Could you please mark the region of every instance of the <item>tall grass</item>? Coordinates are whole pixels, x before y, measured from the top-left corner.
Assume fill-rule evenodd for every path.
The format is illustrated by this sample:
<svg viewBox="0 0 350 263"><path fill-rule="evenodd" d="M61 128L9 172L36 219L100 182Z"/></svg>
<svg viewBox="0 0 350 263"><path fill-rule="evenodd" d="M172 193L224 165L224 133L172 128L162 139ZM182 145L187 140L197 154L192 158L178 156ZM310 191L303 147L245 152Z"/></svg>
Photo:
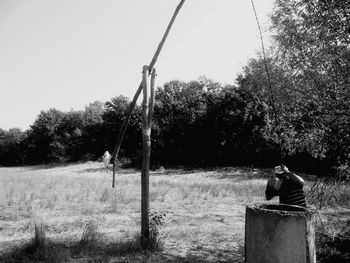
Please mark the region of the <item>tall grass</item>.
<svg viewBox="0 0 350 263"><path fill-rule="evenodd" d="M69 258L69 252L66 247L63 243L57 243L49 239L46 235L46 231L44 222L40 219L36 219L34 223L34 230L33 237L28 241L21 242L19 245L15 245L10 249L6 253L0 254L0 262L39 262L56 263L63 262Z"/></svg>
<svg viewBox="0 0 350 263"><path fill-rule="evenodd" d="M342 180L330 179L317 179L311 186L307 192L307 197L309 204L314 205L317 209L321 209L327 207L345 207L350 208L350 183Z"/></svg>
<svg viewBox="0 0 350 263"><path fill-rule="evenodd" d="M20 244L14 245L5 253L0 254L0 262L14 262L18 263L45 262L50 263L71 262L72 259L84 258L88 258L90 262L109 262L110 258L128 255L129 257L141 252L141 248L139 239L133 238L125 241L109 242L103 239L103 234L98 229L99 224L98 221L92 220L86 223L80 236L74 237L66 237L60 240L55 239L46 235L46 224L41 220L34 221L34 232L32 237L30 240L21 242Z"/></svg>
<svg viewBox="0 0 350 263"><path fill-rule="evenodd" d="M48 250L52 254L62 253L64 258L98 255L102 257L140 252L139 239L136 233L140 232L140 172L119 170L117 175L116 188L111 188L111 174L106 172L95 163L88 163L56 168L35 169L29 168L0 169L0 207L3 212L0 216L6 224L6 229L1 232L0 240L9 244L18 240L28 240L34 233L38 233L36 242L32 241L32 252L28 254L31 259L41 254L37 251L44 251L41 255L42 260L55 260L55 258L49 259ZM244 212L245 204L264 201L265 179L249 179L241 172L228 170L223 177L221 171L178 171L170 172L166 170L161 173L151 173L150 182L150 210L168 214L165 225L160 225L151 220L157 228L151 227L151 235L154 248L171 248L189 252L196 245L205 248L214 247L219 253L232 244L236 247L243 243L244 227ZM39 220L34 228L31 223L37 214L44 215L45 223L41 229Z"/></svg>
<svg viewBox="0 0 350 263"><path fill-rule="evenodd" d="M86 224L79 240L74 242L71 245L71 250L74 255L78 255L96 250L103 237L103 234L98 231L99 222L94 220L89 220Z"/></svg>
<svg viewBox="0 0 350 263"><path fill-rule="evenodd" d="M350 208L350 186L349 182L343 180L329 179L318 179L310 186L306 193L308 203L316 209L316 250L318 262L323 263L341 263L350 262L350 219L348 218L344 220L344 216L338 216L341 212L333 212L342 209L346 209ZM350 211L344 213L350 215Z"/></svg>

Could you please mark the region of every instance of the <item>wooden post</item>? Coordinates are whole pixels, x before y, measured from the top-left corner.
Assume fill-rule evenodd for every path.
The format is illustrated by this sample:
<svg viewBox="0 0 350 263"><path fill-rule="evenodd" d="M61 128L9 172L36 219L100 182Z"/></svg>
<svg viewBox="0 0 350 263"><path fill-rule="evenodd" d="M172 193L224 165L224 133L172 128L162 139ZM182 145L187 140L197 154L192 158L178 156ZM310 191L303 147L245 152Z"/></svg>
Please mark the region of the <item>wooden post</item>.
<svg viewBox="0 0 350 263"><path fill-rule="evenodd" d="M142 159L141 182L141 245L143 249L147 248L149 239L149 168L151 139L150 138L149 115L149 106L148 83L148 65L143 66L143 72L142 85L143 93L142 114L143 118L142 123L142 147L143 145L142 154Z"/></svg>
<svg viewBox="0 0 350 263"><path fill-rule="evenodd" d="M149 115L148 119L150 130L152 125L152 120L154 108L155 98L155 84L156 70L154 67L151 74L151 88L150 92L149 113Z"/></svg>
<svg viewBox="0 0 350 263"><path fill-rule="evenodd" d="M149 177L150 159L151 153L151 130L153 111L154 107L155 93L155 84L156 70L154 69L152 70L151 77L150 94L148 88L148 74L149 66L143 66L143 75L142 82L143 94L142 113L143 117L142 126L142 142L143 146L142 155L141 185L141 245L144 249L148 247L149 243Z"/></svg>

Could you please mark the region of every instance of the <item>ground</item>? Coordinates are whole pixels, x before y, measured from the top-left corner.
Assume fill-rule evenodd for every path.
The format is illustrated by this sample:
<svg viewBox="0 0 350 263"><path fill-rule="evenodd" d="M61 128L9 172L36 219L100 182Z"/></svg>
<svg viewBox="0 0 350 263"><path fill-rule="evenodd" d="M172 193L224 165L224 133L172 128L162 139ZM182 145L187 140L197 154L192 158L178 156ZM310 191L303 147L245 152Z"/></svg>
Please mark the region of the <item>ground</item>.
<svg viewBox="0 0 350 263"><path fill-rule="evenodd" d="M158 225L162 249L146 253L139 250L136 241L140 231L140 171L119 169L116 178L116 188L112 189L112 172L106 173L102 163L88 162L79 164L4 168L0 168L0 258L3 262L26 262L38 260L45 262L198 262L242 262L244 254L244 232L245 208L247 204L264 202L264 187L271 170L247 168L222 168L206 170L168 169L150 172L150 207L152 212L165 214L163 226ZM45 253L32 256L34 252L26 247L26 243L33 242L33 236L42 233L42 238L47 244L43 250L55 257L48 257ZM308 187L315 178L311 176L304 176ZM343 209L347 217L349 211ZM84 251L83 246L89 247Z"/></svg>

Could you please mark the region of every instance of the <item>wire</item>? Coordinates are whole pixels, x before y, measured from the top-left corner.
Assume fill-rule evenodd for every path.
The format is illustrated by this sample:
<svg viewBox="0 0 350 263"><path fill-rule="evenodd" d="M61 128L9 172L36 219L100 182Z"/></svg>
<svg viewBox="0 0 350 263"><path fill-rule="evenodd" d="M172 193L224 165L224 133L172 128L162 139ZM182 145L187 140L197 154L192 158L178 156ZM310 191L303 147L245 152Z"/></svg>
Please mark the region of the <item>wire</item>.
<svg viewBox="0 0 350 263"><path fill-rule="evenodd" d="M261 45L263 56L264 65L267 77L271 103L274 116L274 119L277 132L278 139L278 143L280 148L280 159L281 157L282 153L281 136L280 138L279 127L280 127L278 119L277 112L275 104L275 99L273 94L272 83L268 66L265 49L262 33L259 20L257 14L255 6L253 0L251 0L251 3L256 21L258 28L260 37Z"/></svg>

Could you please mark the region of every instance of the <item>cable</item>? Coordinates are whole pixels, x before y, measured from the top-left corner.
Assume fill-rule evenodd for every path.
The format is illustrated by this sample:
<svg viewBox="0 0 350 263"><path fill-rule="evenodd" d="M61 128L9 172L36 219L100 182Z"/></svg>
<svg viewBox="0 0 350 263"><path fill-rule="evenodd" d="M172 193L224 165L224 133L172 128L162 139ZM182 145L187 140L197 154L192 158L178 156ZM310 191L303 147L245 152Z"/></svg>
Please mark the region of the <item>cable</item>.
<svg viewBox="0 0 350 263"><path fill-rule="evenodd" d="M253 0L251 0L251 3L256 21L258 28L260 37L261 45L263 56L264 65L268 81L268 85L272 107L276 129L277 130L278 142L280 149L280 158L281 160L282 150L281 139L279 131L279 127L280 127L277 114L275 103L275 99L273 94L271 78L270 75L267 62L266 55L262 33L260 25L255 6Z"/></svg>

